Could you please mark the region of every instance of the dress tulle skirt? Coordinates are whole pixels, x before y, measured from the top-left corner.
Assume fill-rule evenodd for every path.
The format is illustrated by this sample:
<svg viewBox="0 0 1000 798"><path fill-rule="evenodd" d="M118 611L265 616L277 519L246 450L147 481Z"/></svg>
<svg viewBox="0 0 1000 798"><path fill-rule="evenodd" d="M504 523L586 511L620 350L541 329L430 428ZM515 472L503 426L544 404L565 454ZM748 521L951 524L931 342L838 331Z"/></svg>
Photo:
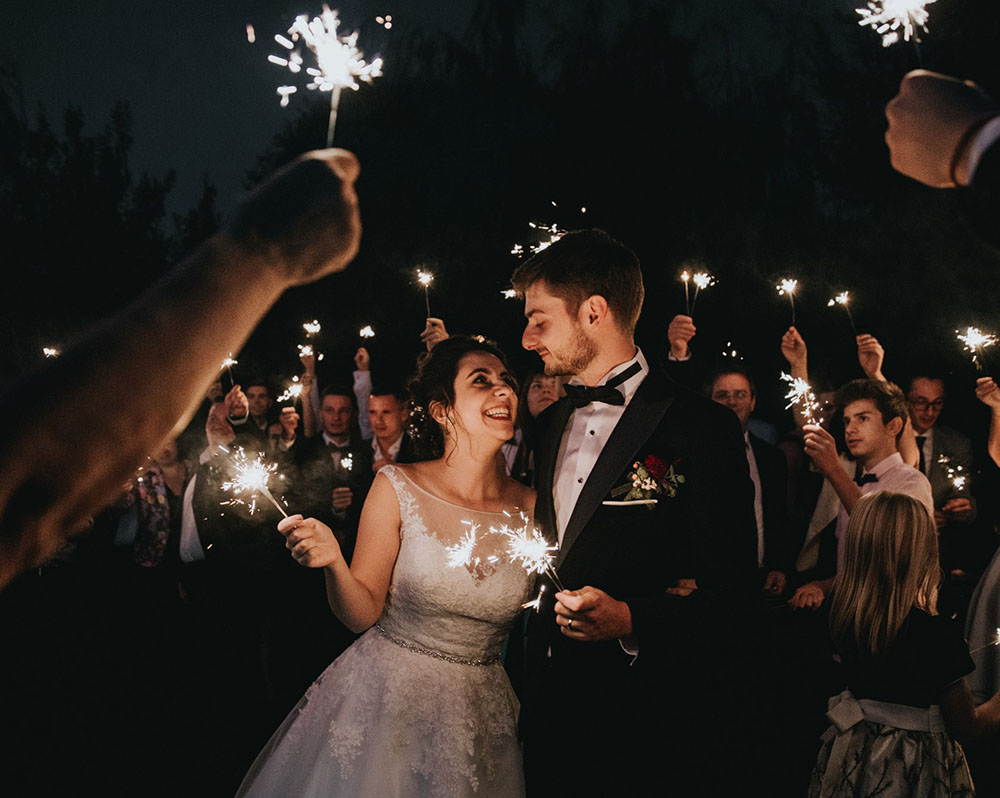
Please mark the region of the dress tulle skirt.
<svg viewBox="0 0 1000 798"><path fill-rule="evenodd" d="M506 798L524 795L520 748L516 738L517 701L501 664L473 665L447 661L403 647L372 628L324 671L281 725L250 768L239 790L239 796L325 796L388 798L395 796L481 796Z"/></svg>

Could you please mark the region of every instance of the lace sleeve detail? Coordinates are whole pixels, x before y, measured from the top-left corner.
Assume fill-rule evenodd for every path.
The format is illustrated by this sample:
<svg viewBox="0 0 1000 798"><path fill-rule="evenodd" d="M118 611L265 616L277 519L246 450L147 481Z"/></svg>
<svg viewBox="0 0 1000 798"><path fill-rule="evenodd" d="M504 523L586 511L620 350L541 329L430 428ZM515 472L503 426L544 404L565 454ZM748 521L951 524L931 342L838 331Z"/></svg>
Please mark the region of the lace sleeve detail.
<svg viewBox="0 0 1000 798"><path fill-rule="evenodd" d="M420 514L416 498L407 485L407 480L398 468L392 464L387 464L380 469L378 474L383 474L391 484L396 494L399 505L401 521L399 535L401 541L407 533L414 532L426 535L427 528Z"/></svg>

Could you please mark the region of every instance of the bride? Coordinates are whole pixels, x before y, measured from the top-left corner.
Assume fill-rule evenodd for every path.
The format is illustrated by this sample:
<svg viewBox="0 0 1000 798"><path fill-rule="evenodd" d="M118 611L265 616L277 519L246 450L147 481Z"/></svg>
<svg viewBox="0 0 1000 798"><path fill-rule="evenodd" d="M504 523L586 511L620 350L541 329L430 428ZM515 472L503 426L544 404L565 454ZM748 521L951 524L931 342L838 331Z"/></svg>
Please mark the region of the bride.
<svg viewBox="0 0 1000 798"><path fill-rule="evenodd" d="M315 519L294 515L278 523L294 559L305 567L324 568L330 608L350 629L365 633L320 675L253 763L238 792L242 796L521 796L524 791L520 749L516 737L517 701L499 659L503 643L532 588L533 576L505 555L507 538L492 529L522 526L534 510L534 492L507 476L499 449L512 436L517 407L516 387L499 349L476 338L454 336L440 342L428 353L410 387L420 439L433 459L411 465L387 465L377 474L361 514L356 550L349 568L330 529Z"/></svg>

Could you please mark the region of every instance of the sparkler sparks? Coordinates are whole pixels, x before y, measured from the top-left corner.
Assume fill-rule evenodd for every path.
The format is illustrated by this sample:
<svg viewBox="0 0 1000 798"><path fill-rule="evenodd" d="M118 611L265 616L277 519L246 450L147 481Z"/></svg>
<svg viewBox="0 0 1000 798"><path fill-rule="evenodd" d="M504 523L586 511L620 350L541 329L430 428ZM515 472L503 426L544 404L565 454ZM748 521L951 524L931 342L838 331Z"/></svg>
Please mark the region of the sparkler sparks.
<svg viewBox="0 0 1000 798"><path fill-rule="evenodd" d="M791 324L795 327L795 314L794 295L797 288L797 280L793 279L782 279L780 283L776 285L779 296L788 296L791 308Z"/></svg>
<svg viewBox="0 0 1000 798"><path fill-rule="evenodd" d="M687 315L692 316L698 296L700 291L717 283L715 278L707 272L695 272L690 278L695 285L695 289ZM687 298L688 282L685 276L688 273L685 271L682 275L685 285L685 293Z"/></svg>
<svg viewBox="0 0 1000 798"><path fill-rule="evenodd" d="M963 343L965 350L972 353L972 359L977 371L982 371L983 367L980 357L985 349L997 343L997 337L990 333L984 333L980 329L969 326L964 333L956 330L956 335L959 341Z"/></svg>
<svg viewBox="0 0 1000 798"><path fill-rule="evenodd" d="M796 408L803 417L806 424L821 426L824 419L817 415L821 407L809 383L805 379L793 377L789 374L782 372L779 378L789 384L789 389L784 398L790 401L784 409Z"/></svg>
<svg viewBox="0 0 1000 798"><path fill-rule="evenodd" d="M943 467L946 472L948 478L956 489L960 491L965 489L967 482L967 475L962 473L964 470L961 465L951 466L951 459L948 455L940 454L936 462Z"/></svg>
<svg viewBox="0 0 1000 798"><path fill-rule="evenodd" d="M359 80L370 84L377 77L381 76L382 59L378 57L367 63L357 45L358 31L346 36L337 35L340 22L337 13L324 4L321 15L310 20L307 15L299 15L288 31L289 36L275 35L275 41L290 52L287 57L271 55L268 60L296 74L303 70L303 57L296 45L301 40L316 59L316 66L304 69L313 80L305 88L331 93L331 104L327 135L327 147L332 146L341 92L345 89L359 90ZM288 104L288 96L295 91L295 87L283 86L277 89L283 106Z"/></svg>
<svg viewBox="0 0 1000 798"><path fill-rule="evenodd" d="M42 350L44 357L49 358L54 358L60 356L60 350L56 347L43 347Z"/></svg>
<svg viewBox="0 0 1000 798"><path fill-rule="evenodd" d="M855 9L860 16L859 25L870 27L881 36L883 47L888 47L900 40L900 33L904 40L919 43L919 30L927 31L926 24L930 16L925 7L937 0L869 0L866 7Z"/></svg>
<svg viewBox="0 0 1000 798"><path fill-rule="evenodd" d="M290 400L293 402L301 397L304 387L296 375L281 395L277 397L276 401L280 403Z"/></svg>
<svg viewBox="0 0 1000 798"><path fill-rule="evenodd" d="M478 541L478 525L462 521L470 527L464 534L458 543L446 547L448 566L452 568L473 566L478 565L480 561L478 557L474 557L473 553Z"/></svg>
<svg viewBox="0 0 1000 798"><path fill-rule="evenodd" d="M375 333L371 325L366 325L359 330L359 336L366 339L375 338Z"/></svg>
<svg viewBox="0 0 1000 798"><path fill-rule="evenodd" d="M417 273L417 282L424 287L427 318L430 318L431 314L429 303L429 287L434 279L434 275L431 273L418 268Z"/></svg>
<svg viewBox="0 0 1000 798"><path fill-rule="evenodd" d="M377 23L387 30L391 29L392 25L392 16L387 14L388 15L380 15L375 18Z"/></svg>
<svg viewBox="0 0 1000 798"><path fill-rule="evenodd" d="M559 227L555 224L547 225L543 223L535 222L529 222L529 228L547 233L549 238L536 243L531 243L526 246L522 244L515 244L510 251L512 255L522 256L527 252L533 255L544 250L560 239L567 231Z"/></svg>
<svg viewBox="0 0 1000 798"><path fill-rule="evenodd" d="M302 325L307 337L310 338L318 334L321 330L321 325L316 319L311 322L306 322Z"/></svg>
<svg viewBox="0 0 1000 798"><path fill-rule="evenodd" d="M232 454L234 476L232 480L222 483L221 490L232 493L233 497L228 501L220 502L224 505L242 504L248 506L250 515L254 514L257 508L257 495L262 495L272 502L282 515L287 518L288 514L272 495L268 487L268 480L278 467L276 463L267 463L259 452L254 462L249 461L242 447L238 447ZM249 494L249 499L243 498L242 494ZM228 453L230 450L222 449Z"/></svg>
<svg viewBox="0 0 1000 798"><path fill-rule="evenodd" d="M974 649L970 650L970 654L973 654L990 647L1000 645L1000 627L996 627L996 639L984 645L978 647Z"/></svg>
<svg viewBox="0 0 1000 798"><path fill-rule="evenodd" d="M842 291L828 301L828 307L834 307L838 305L844 308L849 320L853 333L857 338L857 331L849 305L851 298L848 291Z"/></svg>
<svg viewBox="0 0 1000 798"><path fill-rule="evenodd" d="M503 298L508 300L516 298L517 294L516 290L512 288L504 290L500 292Z"/></svg>

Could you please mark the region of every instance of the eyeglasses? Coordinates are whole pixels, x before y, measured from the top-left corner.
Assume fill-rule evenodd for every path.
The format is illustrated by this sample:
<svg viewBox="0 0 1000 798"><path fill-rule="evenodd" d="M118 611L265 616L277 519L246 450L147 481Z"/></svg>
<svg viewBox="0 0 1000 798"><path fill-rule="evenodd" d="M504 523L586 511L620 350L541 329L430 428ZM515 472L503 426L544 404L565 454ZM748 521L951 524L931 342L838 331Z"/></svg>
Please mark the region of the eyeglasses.
<svg viewBox="0 0 1000 798"><path fill-rule="evenodd" d="M718 391L713 394L712 398L716 401L720 402L729 400L730 398L738 400L744 400L750 397L750 392L743 390L736 390L734 391Z"/></svg>
<svg viewBox="0 0 1000 798"><path fill-rule="evenodd" d="M909 401L913 408L923 411L928 409L936 411L941 411L944 406L944 400L943 398L931 401L921 398L910 398Z"/></svg>

